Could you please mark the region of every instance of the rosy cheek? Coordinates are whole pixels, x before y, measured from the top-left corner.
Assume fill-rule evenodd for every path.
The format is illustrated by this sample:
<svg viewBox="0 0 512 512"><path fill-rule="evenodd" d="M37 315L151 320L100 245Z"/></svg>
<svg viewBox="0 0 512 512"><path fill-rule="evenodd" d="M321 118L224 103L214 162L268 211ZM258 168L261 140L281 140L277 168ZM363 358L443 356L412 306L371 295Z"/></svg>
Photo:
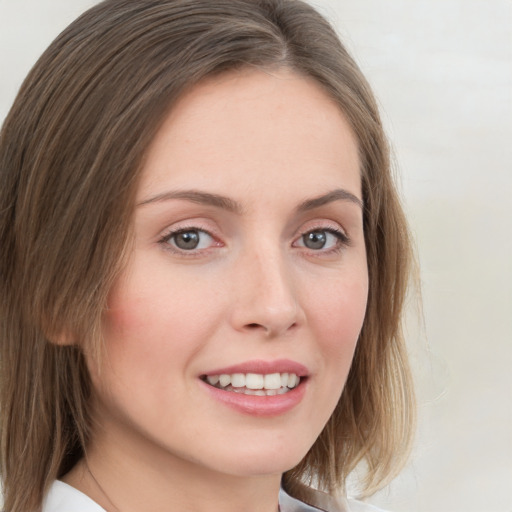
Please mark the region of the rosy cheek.
<svg viewBox="0 0 512 512"><path fill-rule="evenodd" d="M123 338L131 334L143 331L151 321L151 315L155 308L149 307L149 301L154 301L155 289L142 279L138 279L133 267L130 270L121 276L110 291L107 302L108 308L104 316L104 332L107 341L110 339Z"/></svg>
<svg viewBox="0 0 512 512"><path fill-rule="evenodd" d="M137 308L133 307L127 300L122 303L118 301L111 301L109 304L109 308L104 317L104 334L107 341L121 337L122 337L127 333L135 331L143 327L144 321L136 312Z"/></svg>
<svg viewBox="0 0 512 512"><path fill-rule="evenodd" d="M103 360L108 366L108 372L104 368L102 374L102 381L107 375L107 381L114 382L119 379L123 383L127 376L134 386L141 378L143 383L146 375L156 373L155 360L155 354L161 354L162 337L151 331L151 319L137 306L137 302L126 300L121 304L115 304L105 315L103 323L103 333L105 344L106 356Z"/></svg>
<svg viewBox="0 0 512 512"><path fill-rule="evenodd" d="M355 346L364 320L367 297L367 289L365 281L361 280L331 288L330 292L318 306L321 313L317 318L322 332L326 351L330 357L344 359L351 354Z"/></svg>

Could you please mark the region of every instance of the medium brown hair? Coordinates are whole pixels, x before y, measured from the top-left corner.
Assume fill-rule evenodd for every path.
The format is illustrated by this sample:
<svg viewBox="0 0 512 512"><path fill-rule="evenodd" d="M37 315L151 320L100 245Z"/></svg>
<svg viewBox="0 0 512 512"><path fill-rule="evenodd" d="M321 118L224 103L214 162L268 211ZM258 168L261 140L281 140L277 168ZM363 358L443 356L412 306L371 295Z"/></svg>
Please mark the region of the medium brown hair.
<svg viewBox="0 0 512 512"><path fill-rule="evenodd" d="M364 226L370 286L367 312L346 386L332 417L302 462L284 475L288 488L300 481L312 482L329 493L343 487L347 476L361 461L367 463L366 492L371 492L393 475L409 446L413 414L411 385L400 320L409 275L410 251L407 227L391 177L388 148L376 104L367 82L327 21L308 5L297 0L107 0L83 14L53 42L28 75L5 122L0 137L0 259L1 471L7 512L37 511L51 482L66 473L83 455L88 441L90 380L80 347L87 343L98 348L101 341L101 320L109 290L120 269L129 239L136 189L148 147L169 109L184 90L208 76L249 66L264 69L286 67L315 80L340 105L359 142L364 210ZM70 347L53 343L64 337L75 341Z"/></svg>

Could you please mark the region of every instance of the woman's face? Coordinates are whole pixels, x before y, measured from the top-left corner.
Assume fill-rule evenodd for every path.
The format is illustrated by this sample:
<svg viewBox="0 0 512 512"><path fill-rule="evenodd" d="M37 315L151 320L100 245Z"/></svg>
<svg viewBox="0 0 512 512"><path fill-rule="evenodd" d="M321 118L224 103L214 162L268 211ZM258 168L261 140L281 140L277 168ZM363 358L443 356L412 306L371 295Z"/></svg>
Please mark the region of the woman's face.
<svg viewBox="0 0 512 512"><path fill-rule="evenodd" d="M134 219L135 244L129 262L111 292L104 322L106 353L99 371L89 360L95 393L95 419L102 428L96 429L92 445L108 461L109 454L132 465L145 464L242 476L279 474L297 464L316 440L338 401L348 373L365 312L368 285L362 216L360 171L356 141L342 113L316 83L284 69L278 72L244 71L210 79L191 89L175 106L151 145L145 164Z"/></svg>

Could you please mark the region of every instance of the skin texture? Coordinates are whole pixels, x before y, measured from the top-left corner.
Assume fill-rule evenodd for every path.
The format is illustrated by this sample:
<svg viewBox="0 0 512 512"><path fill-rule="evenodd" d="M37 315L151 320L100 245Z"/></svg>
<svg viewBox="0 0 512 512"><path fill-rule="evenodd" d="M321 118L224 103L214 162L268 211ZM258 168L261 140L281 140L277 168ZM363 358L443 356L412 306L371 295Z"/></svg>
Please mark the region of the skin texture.
<svg viewBox="0 0 512 512"><path fill-rule="evenodd" d="M250 70L214 77L192 88L175 106L151 146L145 164L134 219L134 245L130 259L111 292L104 321L105 353L100 369L88 358L94 389L94 427L87 465L80 463L64 479L87 494L109 511L218 510L275 511L281 474L298 463L317 438L339 399L348 373L365 312L368 284L361 205L349 198L334 199L305 209L304 202L342 188L360 200L361 192L357 143L341 111L316 83L287 70L268 72ZM280 414L260 415L240 411L216 399L200 377L219 368L258 360L272 363L283 358L306 366L302 399ZM195 229L201 244L194 250L179 250L174 232ZM190 190L227 197L229 204L215 204L195 196L169 197ZM324 248L309 248L303 235L315 231L326 237ZM326 229L339 231L350 240L347 244Z"/></svg>

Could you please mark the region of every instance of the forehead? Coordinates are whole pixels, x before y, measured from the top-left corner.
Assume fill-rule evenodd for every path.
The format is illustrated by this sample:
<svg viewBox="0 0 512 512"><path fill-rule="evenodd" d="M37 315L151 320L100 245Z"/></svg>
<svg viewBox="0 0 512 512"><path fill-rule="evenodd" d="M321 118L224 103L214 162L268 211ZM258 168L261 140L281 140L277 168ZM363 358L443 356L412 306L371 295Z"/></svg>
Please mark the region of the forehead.
<svg viewBox="0 0 512 512"><path fill-rule="evenodd" d="M261 183L273 184L279 175L292 176L296 173L320 186L323 180L329 181L342 179L348 182L343 184L360 196L359 160L357 141L341 109L315 81L287 69L268 71L248 69L209 78L191 88L176 103L150 146L143 173L138 199L159 190L153 190L171 181L174 187L190 188L192 178L207 179L210 186L224 188L227 182L243 181L249 186L254 179Z"/></svg>

